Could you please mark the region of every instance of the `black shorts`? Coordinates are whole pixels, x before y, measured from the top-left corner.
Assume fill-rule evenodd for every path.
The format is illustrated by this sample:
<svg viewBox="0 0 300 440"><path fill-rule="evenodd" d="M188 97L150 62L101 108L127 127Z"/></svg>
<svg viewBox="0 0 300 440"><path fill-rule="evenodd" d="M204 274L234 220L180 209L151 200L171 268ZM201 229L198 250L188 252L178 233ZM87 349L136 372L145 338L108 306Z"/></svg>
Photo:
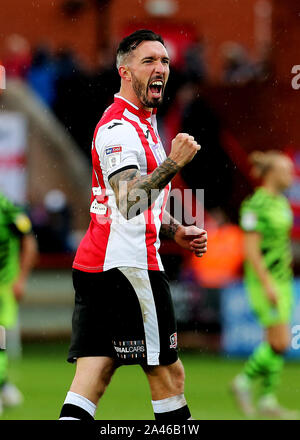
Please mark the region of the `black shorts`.
<svg viewBox="0 0 300 440"><path fill-rule="evenodd" d="M98 273L88 273L73 269L73 283L75 291L75 306L72 321L72 335L68 358L68 362L74 362L78 357L95 356L106 356L111 357L121 364L168 365L173 363L178 359L177 348L177 333L175 315L167 277L164 272L125 267L121 267Z"/></svg>

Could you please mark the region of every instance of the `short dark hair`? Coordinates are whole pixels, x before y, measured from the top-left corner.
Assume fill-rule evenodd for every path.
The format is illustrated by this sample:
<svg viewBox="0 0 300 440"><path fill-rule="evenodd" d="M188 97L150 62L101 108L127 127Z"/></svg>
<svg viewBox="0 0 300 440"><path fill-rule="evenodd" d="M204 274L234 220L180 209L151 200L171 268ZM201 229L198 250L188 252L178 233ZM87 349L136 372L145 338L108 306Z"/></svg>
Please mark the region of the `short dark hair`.
<svg viewBox="0 0 300 440"><path fill-rule="evenodd" d="M158 34L150 30L144 29L140 29L127 36L121 41L117 50L117 67L119 67L120 58L136 49L141 42L146 41L157 41L165 46L163 38Z"/></svg>

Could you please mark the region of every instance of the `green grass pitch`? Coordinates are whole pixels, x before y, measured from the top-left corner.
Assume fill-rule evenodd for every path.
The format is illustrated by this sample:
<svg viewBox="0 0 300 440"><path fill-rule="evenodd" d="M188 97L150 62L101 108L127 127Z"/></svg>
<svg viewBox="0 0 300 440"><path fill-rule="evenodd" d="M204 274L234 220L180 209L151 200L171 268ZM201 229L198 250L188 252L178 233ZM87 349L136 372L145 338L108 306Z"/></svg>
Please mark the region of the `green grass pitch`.
<svg viewBox="0 0 300 440"><path fill-rule="evenodd" d="M10 378L21 390L25 397L24 403L18 408L6 409L0 419L5 420L58 420L60 409L73 377L75 366L70 364L65 361L68 346L64 343L40 343L38 344L25 344L23 348L23 360L10 362ZM181 351L180 356L185 367L186 375L186 387L185 394L194 419L210 420L237 420L243 418L236 407L228 390L228 384L243 364L244 360L232 360L219 356L211 356L193 352ZM106 393L99 404L96 415L96 420L153 420L151 401L147 380L139 366L121 367L116 373ZM294 409L300 409L300 383L299 362L289 361L285 367L279 392L281 403L287 407Z"/></svg>

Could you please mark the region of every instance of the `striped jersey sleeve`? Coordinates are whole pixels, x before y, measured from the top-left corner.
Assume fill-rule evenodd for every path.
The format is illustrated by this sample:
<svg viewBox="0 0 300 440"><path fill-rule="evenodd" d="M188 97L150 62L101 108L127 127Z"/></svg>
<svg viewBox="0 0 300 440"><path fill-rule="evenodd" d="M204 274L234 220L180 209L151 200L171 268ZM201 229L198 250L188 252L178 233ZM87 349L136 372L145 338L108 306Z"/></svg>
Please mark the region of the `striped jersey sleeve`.
<svg viewBox="0 0 300 440"><path fill-rule="evenodd" d="M107 176L108 179L121 170L132 168L140 169L139 158L143 152L140 140L132 125L123 120L113 120L101 127L98 131L95 141L95 147L97 151L103 174Z"/></svg>
<svg viewBox="0 0 300 440"><path fill-rule="evenodd" d="M240 211L240 225L242 229L246 232L256 232L263 233L265 227L264 208L264 204L263 197L256 193L249 197L242 203Z"/></svg>

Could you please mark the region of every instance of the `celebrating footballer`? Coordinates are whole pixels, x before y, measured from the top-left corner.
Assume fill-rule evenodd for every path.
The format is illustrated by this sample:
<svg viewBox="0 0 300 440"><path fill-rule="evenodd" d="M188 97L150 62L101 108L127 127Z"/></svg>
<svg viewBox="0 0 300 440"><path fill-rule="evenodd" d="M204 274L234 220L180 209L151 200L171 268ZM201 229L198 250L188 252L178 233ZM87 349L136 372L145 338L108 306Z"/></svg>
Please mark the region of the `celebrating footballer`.
<svg viewBox="0 0 300 440"><path fill-rule="evenodd" d="M114 102L104 113L95 130L92 145L92 159L93 165L90 225L78 248L73 265L73 281L75 292L75 305L72 322L72 335L68 358L68 362L76 362L76 373L61 410L60 420L93 420L98 403L117 368L123 365L140 364L146 375L150 386L154 416L160 422L184 421L192 418L184 394L184 368L178 356L176 321L168 281L159 254L160 234L173 239L177 244L201 257L207 250L207 232L195 226L183 226L165 210L172 178L200 151L200 146L192 136L181 132L173 139L170 154L166 156L157 128L156 117L157 108L162 102L169 75L169 57L162 37L149 30L139 30L123 39L117 51L117 67L121 80L120 92L115 95Z"/></svg>

